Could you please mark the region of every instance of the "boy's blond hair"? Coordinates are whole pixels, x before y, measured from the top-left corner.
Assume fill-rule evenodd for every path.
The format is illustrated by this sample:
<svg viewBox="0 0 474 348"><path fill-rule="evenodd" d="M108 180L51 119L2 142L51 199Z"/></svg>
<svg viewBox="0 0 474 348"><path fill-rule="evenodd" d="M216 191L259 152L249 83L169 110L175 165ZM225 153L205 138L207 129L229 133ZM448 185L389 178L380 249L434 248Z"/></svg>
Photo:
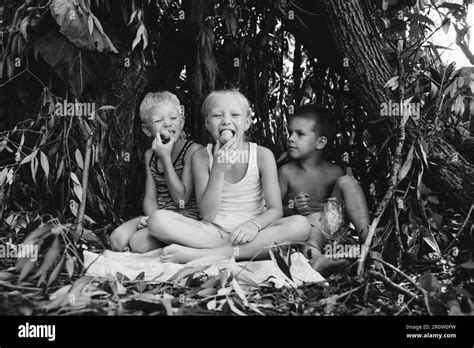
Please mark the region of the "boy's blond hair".
<svg viewBox="0 0 474 348"><path fill-rule="evenodd" d="M181 116L181 104L179 100L176 95L170 92L166 91L161 91L159 92L151 93L147 93L144 98L140 105L139 111L140 113L140 118L143 124L147 123L147 118L150 110L162 103L169 103L176 106Z"/></svg>
<svg viewBox="0 0 474 348"><path fill-rule="evenodd" d="M247 117L250 117L251 113L250 104L248 99L239 91L235 89L229 89L225 90L217 90L212 92L207 96L202 105L201 112L204 118L208 117L208 115L210 111L210 105L213 99L214 98L220 95L229 94L234 94L240 99L241 103L243 106L243 110L247 113Z"/></svg>

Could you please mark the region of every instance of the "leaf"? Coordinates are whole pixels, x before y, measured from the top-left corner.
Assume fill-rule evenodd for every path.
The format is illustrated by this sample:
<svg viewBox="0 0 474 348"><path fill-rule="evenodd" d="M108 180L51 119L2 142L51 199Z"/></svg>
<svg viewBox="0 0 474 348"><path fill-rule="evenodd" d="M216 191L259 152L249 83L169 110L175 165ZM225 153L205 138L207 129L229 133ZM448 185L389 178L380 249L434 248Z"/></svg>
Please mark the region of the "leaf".
<svg viewBox="0 0 474 348"><path fill-rule="evenodd" d="M31 15L29 15L22 19L22 20L20 24L20 31L23 36L24 39L27 40L28 40L27 28L29 24L30 16Z"/></svg>
<svg viewBox="0 0 474 348"><path fill-rule="evenodd" d="M69 41L73 43L76 47L90 51L96 51L105 53L109 52L118 53L118 52L107 35L103 34L93 26L94 21L89 8L85 9L89 16L81 14L75 1L71 0L52 0L50 6L50 11L51 15L60 27L60 33L64 35Z"/></svg>
<svg viewBox="0 0 474 348"><path fill-rule="evenodd" d="M49 298L50 300L54 300L58 298L62 297L68 293L72 286L72 284L68 284L60 288L50 295Z"/></svg>
<svg viewBox="0 0 474 348"><path fill-rule="evenodd" d="M463 6L458 4L452 3L446 1L444 2L437 7L440 8L445 8L449 9L453 11L461 11L464 9Z"/></svg>
<svg viewBox="0 0 474 348"><path fill-rule="evenodd" d="M73 258L68 254L66 254L66 270L68 274L69 278L72 278L74 272L74 268L75 264Z"/></svg>
<svg viewBox="0 0 474 348"><path fill-rule="evenodd" d="M168 281L170 282L174 282L176 283L185 278L196 273L201 272L210 267L209 266L208 264L207 266L189 267L185 267L181 269L172 276Z"/></svg>
<svg viewBox="0 0 474 348"><path fill-rule="evenodd" d="M283 273L291 280L293 280L289 269L288 266L278 253L274 253L272 249L270 247L269 251L272 259Z"/></svg>
<svg viewBox="0 0 474 348"><path fill-rule="evenodd" d="M395 76L388 80L384 86L384 88L391 88L393 90L397 88L398 88L399 82L399 76Z"/></svg>
<svg viewBox="0 0 474 348"><path fill-rule="evenodd" d="M247 316L247 314L239 310L235 305L232 299L228 297L227 302L228 303L230 308L232 311L240 316Z"/></svg>
<svg viewBox="0 0 474 348"><path fill-rule="evenodd" d="M220 277L218 276L214 276L216 277L211 277L204 282L201 286L203 289L210 288L214 288L220 281Z"/></svg>
<svg viewBox="0 0 474 348"><path fill-rule="evenodd" d="M412 165L414 149L414 146L412 145L409 151L406 159L405 162L399 172L399 179L400 181L403 180L408 173Z"/></svg>
<svg viewBox="0 0 474 348"><path fill-rule="evenodd" d="M40 152L40 160L41 166L45 174L46 178L48 178L49 174L49 163L47 158L45 154L41 151Z"/></svg>
<svg viewBox="0 0 474 348"><path fill-rule="evenodd" d="M56 235L50 247L44 257L43 261L39 270L38 271L32 278L35 279L40 276L47 273L47 272L51 267L56 259L59 253L59 243L58 236Z"/></svg>
<svg viewBox="0 0 474 348"><path fill-rule="evenodd" d="M431 276L431 272L429 270L422 274L418 280L418 282L419 286L428 291L431 291L431 280L432 280Z"/></svg>
<svg viewBox="0 0 474 348"><path fill-rule="evenodd" d="M0 281L4 281L9 280L13 278L14 278L14 274L11 273L6 271L0 271Z"/></svg>
<svg viewBox="0 0 474 348"><path fill-rule="evenodd" d="M227 295L231 293L233 289L230 287L224 287L226 288L222 288L217 291L217 294L222 296L223 295Z"/></svg>
<svg viewBox="0 0 474 348"><path fill-rule="evenodd" d="M124 281L129 282L130 280L130 278L120 272L116 272L116 278L118 282L122 284Z"/></svg>
<svg viewBox="0 0 474 348"><path fill-rule="evenodd" d="M447 34L448 34L451 22L449 18L447 17L443 20L442 24L442 28L446 35Z"/></svg>
<svg viewBox="0 0 474 348"><path fill-rule="evenodd" d="M130 19L127 25L127 26L131 24L133 21L138 11L139 10L136 10L132 12Z"/></svg>
<svg viewBox="0 0 474 348"><path fill-rule="evenodd" d="M54 29L39 37L37 37L33 42L35 48L41 56L67 86L74 96L80 98L86 86L91 82L101 80L107 70L108 58L100 53L85 51L75 46L65 37L60 34Z"/></svg>
<svg viewBox="0 0 474 348"><path fill-rule="evenodd" d="M70 203L69 206L71 213L76 217L77 217L78 209L78 205L76 201L72 199L71 199L69 203Z"/></svg>
<svg viewBox="0 0 474 348"><path fill-rule="evenodd" d="M474 261L469 261L458 265L458 267L464 268L467 269L474 269Z"/></svg>
<svg viewBox="0 0 474 348"><path fill-rule="evenodd" d="M213 299L207 303L206 306L208 310L213 311L216 309L217 305L217 303L216 299Z"/></svg>
<svg viewBox="0 0 474 348"><path fill-rule="evenodd" d="M234 277L232 280L232 284L235 291L237 295L241 298L245 305L249 304L248 303L248 302L243 289L241 287L237 280Z"/></svg>
<svg viewBox="0 0 474 348"><path fill-rule="evenodd" d="M134 281L143 280L144 280L145 274L145 272L143 271L141 272L135 277Z"/></svg>
<svg viewBox="0 0 474 348"><path fill-rule="evenodd" d="M92 18L93 17L89 15L88 20L88 25L89 33L92 34L94 27L94 22Z"/></svg>
<svg viewBox="0 0 474 348"><path fill-rule="evenodd" d="M139 29L138 27L137 32L134 40L132 44L132 51L133 51L140 41L144 31L145 30L145 26L142 24L140 24Z"/></svg>
<svg viewBox="0 0 474 348"><path fill-rule="evenodd" d="M80 202L82 202L82 196L83 190L82 192L82 187L80 184L76 174L72 172L71 172L70 176L73 181L73 190Z"/></svg>
<svg viewBox="0 0 474 348"><path fill-rule="evenodd" d="M76 163L77 163L81 170L83 170L84 164L82 155L79 149L76 149L75 154Z"/></svg>
<svg viewBox="0 0 474 348"><path fill-rule="evenodd" d="M241 282L239 283L241 283L256 287L257 288L259 287L258 283L257 283L245 275L241 273L235 275L235 278Z"/></svg>
<svg viewBox="0 0 474 348"><path fill-rule="evenodd" d="M36 176L38 165L38 161L37 157L34 157L31 162L30 161L31 167L32 177L35 183L36 183Z"/></svg>
<svg viewBox="0 0 474 348"><path fill-rule="evenodd" d="M55 178L56 184L61 177L62 177L63 169L64 171L64 158L61 158L58 169L56 173L56 180Z"/></svg>
<svg viewBox="0 0 474 348"><path fill-rule="evenodd" d="M217 294L217 290L214 288L205 288L207 289L203 289L197 292L197 295L204 298L207 297L209 297Z"/></svg>
<svg viewBox="0 0 474 348"><path fill-rule="evenodd" d="M117 107L110 105L103 105L105 106L101 106L101 107L97 109L100 110L116 110L117 108Z"/></svg>
<svg viewBox="0 0 474 348"><path fill-rule="evenodd" d="M32 161L32 160L36 155L38 150L37 149L35 150L25 157L20 163L20 165L23 164L25 164L31 161Z"/></svg>
<svg viewBox="0 0 474 348"><path fill-rule="evenodd" d="M52 273L50 274L47 285L49 287L59 276L64 264L65 259L65 255L64 253L60 261L56 266Z"/></svg>
<svg viewBox="0 0 474 348"><path fill-rule="evenodd" d="M434 27L435 25L435 24L431 19L426 16L422 15L418 13L410 13L406 14L406 18L407 17L414 20L419 22L428 24Z"/></svg>
<svg viewBox="0 0 474 348"><path fill-rule="evenodd" d="M6 166L0 173L0 186L1 186L5 183L7 175L8 169Z"/></svg>
<svg viewBox="0 0 474 348"><path fill-rule="evenodd" d="M428 229L424 229L423 238L423 239L434 251L440 255L441 255L441 252L437 243L432 233Z"/></svg>
<svg viewBox="0 0 474 348"><path fill-rule="evenodd" d="M18 280L18 283L22 283L21 282L31 271L34 267L35 263L30 259L29 258L27 259L23 259L25 260L23 263Z"/></svg>
<svg viewBox="0 0 474 348"><path fill-rule="evenodd" d="M422 154L423 160L427 168L428 168L428 162L426 153L427 149L427 145L423 138L420 138L420 150Z"/></svg>

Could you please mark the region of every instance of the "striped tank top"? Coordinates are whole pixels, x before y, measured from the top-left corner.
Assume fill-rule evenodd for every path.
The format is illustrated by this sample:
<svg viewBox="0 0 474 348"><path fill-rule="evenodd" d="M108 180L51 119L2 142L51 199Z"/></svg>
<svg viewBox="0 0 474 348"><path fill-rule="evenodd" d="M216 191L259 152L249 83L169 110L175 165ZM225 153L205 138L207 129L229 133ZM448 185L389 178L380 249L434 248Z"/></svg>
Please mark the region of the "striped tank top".
<svg viewBox="0 0 474 348"><path fill-rule="evenodd" d="M196 200L193 192L191 198L185 206L185 209L180 209L173 200L170 194L164 172L160 172L158 168L158 157L154 152L150 159L149 166L155 183L158 208L159 209L174 211L184 216L195 219L199 217ZM184 165L184 158L188 149L194 142L187 140L173 164L174 169L179 179L182 180L182 177Z"/></svg>

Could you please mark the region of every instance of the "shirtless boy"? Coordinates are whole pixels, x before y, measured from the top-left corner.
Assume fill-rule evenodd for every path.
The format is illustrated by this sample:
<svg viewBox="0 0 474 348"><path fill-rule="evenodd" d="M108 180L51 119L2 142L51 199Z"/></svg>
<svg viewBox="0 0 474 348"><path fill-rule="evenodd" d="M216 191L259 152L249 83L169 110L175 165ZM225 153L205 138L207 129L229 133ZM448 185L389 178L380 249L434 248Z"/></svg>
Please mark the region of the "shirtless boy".
<svg viewBox="0 0 474 348"><path fill-rule="evenodd" d="M299 214L305 216L310 220L312 227L311 236L309 240L310 245L308 254L312 267L324 276L329 274L348 264L347 259L334 260L325 256L321 251L330 236L343 230L344 212L359 234L359 240L363 241L368 231L369 219L367 204L363 191L355 179L351 176L346 175L342 168L328 161L327 154L333 144L335 135L335 119L328 109L317 105L308 104L296 109L289 122L288 155L291 161L279 168L279 179L284 211L284 216ZM332 213L328 215L328 207Z"/></svg>

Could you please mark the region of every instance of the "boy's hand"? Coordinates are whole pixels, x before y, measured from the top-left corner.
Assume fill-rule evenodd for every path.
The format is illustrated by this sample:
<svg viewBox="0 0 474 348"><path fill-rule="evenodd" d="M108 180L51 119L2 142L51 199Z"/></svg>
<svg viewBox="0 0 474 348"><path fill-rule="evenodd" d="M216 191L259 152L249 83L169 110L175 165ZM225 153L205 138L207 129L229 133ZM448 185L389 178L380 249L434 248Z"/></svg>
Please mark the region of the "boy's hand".
<svg viewBox="0 0 474 348"><path fill-rule="evenodd" d="M147 224L148 216L141 216L139 219L137 229L139 230L147 227Z"/></svg>
<svg viewBox="0 0 474 348"><path fill-rule="evenodd" d="M294 210L299 214L304 215L308 215L313 213L322 211L324 209L324 205L323 203L315 202L311 201L310 195L306 193L302 192L298 194L297 194L294 199Z"/></svg>
<svg viewBox="0 0 474 348"><path fill-rule="evenodd" d="M155 154L161 159L166 158L171 158L171 154L172 148L173 146L176 141L173 134L170 134L170 141L165 144L163 144L161 137L159 132L158 132L155 137L152 144L152 149Z"/></svg>
<svg viewBox="0 0 474 348"><path fill-rule="evenodd" d="M214 168L224 171L228 170L232 165L236 163L237 159L236 147L235 138L233 138L225 144L221 145L219 141L216 142L213 155L214 156L213 167Z"/></svg>
<svg viewBox="0 0 474 348"><path fill-rule="evenodd" d="M294 199L294 208L297 213L302 214L309 208L310 202L310 195L306 193L302 192L298 194L297 194Z"/></svg>
<svg viewBox="0 0 474 348"><path fill-rule="evenodd" d="M230 239L231 244L234 245L244 244L250 242L255 239L259 231L257 226L251 222L248 221L240 225L231 232Z"/></svg>

